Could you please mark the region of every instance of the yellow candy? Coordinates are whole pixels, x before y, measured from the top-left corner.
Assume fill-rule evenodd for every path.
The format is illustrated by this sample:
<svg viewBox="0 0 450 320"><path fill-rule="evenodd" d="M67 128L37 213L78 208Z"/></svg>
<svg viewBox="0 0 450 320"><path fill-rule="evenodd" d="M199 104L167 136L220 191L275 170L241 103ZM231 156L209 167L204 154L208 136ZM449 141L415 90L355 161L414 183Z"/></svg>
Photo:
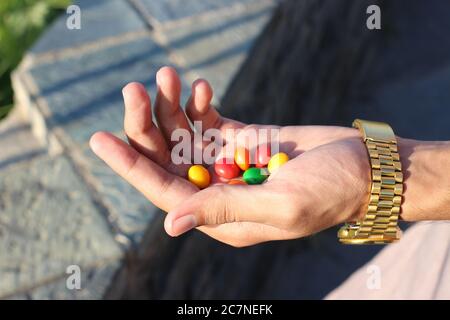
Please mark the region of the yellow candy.
<svg viewBox="0 0 450 320"><path fill-rule="evenodd" d="M287 154L281 152L272 156L268 164L268 171L271 173L275 172L275 171L289 160L289 158Z"/></svg>
<svg viewBox="0 0 450 320"><path fill-rule="evenodd" d="M205 168L201 165L195 165L191 166L188 172L188 178L191 183L195 184L198 188L203 189L209 186L210 182L210 175L207 169Z"/></svg>

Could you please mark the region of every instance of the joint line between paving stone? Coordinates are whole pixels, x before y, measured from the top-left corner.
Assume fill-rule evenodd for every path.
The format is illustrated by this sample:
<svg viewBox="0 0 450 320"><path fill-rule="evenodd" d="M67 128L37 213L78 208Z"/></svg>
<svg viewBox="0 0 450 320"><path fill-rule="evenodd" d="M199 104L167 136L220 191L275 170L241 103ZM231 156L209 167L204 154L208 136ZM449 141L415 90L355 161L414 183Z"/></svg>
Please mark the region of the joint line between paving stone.
<svg viewBox="0 0 450 320"><path fill-rule="evenodd" d="M114 215L111 214L111 209L101 200L101 196L92 180L96 179L88 172L80 159L82 156L77 154L79 147L72 143L70 138L65 133L63 129L57 126L53 126L50 133L48 130L42 134L47 141L54 140L53 145L57 144L58 151L49 150L49 154L64 154L68 156L67 158L74 171L80 178L85 186L88 188L91 199L105 220L114 239L121 247L126 248L130 243L124 240L118 241L118 239L123 239L130 240L120 229L114 222ZM23 71L20 78L23 85L32 95L30 101L31 105L30 108L34 108L47 124L52 114L45 98L41 96L39 87L35 82L32 75L27 71Z"/></svg>
<svg viewBox="0 0 450 320"><path fill-rule="evenodd" d="M98 51L129 42L150 36L150 32L147 28L142 30L134 31L118 35L118 36L105 37L101 39L83 44L76 47L70 47L58 50L49 51L44 53L36 54L27 54L18 68L19 70L23 71L39 65L74 57Z"/></svg>
<svg viewBox="0 0 450 320"><path fill-rule="evenodd" d="M188 67L187 62L182 56L172 51L170 44L164 35L164 31L168 30L175 27L181 27L187 24L200 19L205 21L209 21L215 18L227 16L228 17L238 16L245 11L256 12L273 7L275 4L274 0L255 1L247 4L238 3L221 9L211 10L171 22L166 22L162 24L149 15L148 11L139 0L128 0L135 9L138 15L142 17L151 30L152 39L161 47L164 49L170 61L174 63L189 81L194 81L201 77L196 71ZM220 102L215 95L213 101L217 108L220 108Z"/></svg>
<svg viewBox="0 0 450 320"><path fill-rule="evenodd" d="M177 19L172 21L160 22L153 18L139 0L127 0L136 4L136 9L140 12L138 12L152 28L164 30L178 27L182 27L195 21L201 20L208 21L226 16L238 15L249 10L251 11L274 6L276 1L272 0L266 0L254 1L250 3L237 3L221 8L210 9L206 11L189 16Z"/></svg>
<svg viewBox="0 0 450 320"><path fill-rule="evenodd" d="M133 8L138 15L142 18L149 29L152 30L156 27L154 26L160 26L160 23L149 14L143 4L138 0L128 0L129 5Z"/></svg>

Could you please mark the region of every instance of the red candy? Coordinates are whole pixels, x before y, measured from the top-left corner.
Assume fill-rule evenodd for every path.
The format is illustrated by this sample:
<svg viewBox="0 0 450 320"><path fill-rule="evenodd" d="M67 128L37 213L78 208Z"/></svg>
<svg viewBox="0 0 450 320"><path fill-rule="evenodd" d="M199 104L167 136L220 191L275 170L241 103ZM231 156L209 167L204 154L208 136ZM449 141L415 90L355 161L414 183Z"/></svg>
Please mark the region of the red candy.
<svg viewBox="0 0 450 320"><path fill-rule="evenodd" d="M235 178L240 175L240 171L239 167L235 164L234 159L222 159L218 161L217 160L214 166L215 172L220 176L227 179L231 179Z"/></svg>
<svg viewBox="0 0 450 320"><path fill-rule="evenodd" d="M270 144L265 144L258 146L256 151L255 154L255 166L258 168L262 168L266 166L267 166L271 157L271 151Z"/></svg>

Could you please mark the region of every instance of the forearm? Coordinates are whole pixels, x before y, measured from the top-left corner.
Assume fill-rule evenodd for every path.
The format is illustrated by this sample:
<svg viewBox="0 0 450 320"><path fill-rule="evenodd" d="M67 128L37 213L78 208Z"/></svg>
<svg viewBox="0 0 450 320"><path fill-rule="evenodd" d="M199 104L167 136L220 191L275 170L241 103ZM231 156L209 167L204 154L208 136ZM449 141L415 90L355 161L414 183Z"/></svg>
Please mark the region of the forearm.
<svg viewBox="0 0 450 320"><path fill-rule="evenodd" d="M427 142L398 138L399 149L404 175L404 197L402 206L401 219L408 221L439 220L450 220L450 142Z"/></svg>

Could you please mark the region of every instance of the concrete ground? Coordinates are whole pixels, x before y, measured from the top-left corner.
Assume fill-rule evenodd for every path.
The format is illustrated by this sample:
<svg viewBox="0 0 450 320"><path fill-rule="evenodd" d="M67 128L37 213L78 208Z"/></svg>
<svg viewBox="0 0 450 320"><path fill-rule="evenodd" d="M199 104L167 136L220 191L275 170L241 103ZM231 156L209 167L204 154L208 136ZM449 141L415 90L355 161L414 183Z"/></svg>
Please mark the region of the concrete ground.
<svg viewBox="0 0 450 320"><path fill-rule="evenodd" d="M17 102L14 112L0 124L0 274L0 298L89 299L101 298L114 278L128 248L138 245L144 231L152 222L157 209L95 157L88 147L88 139L96 130L110 130L123 138L122 125L123 111L121 89L128 81L142 81L151 93L155 94L155 73L163 65L174 65L182 75L184 101L188 97L191 82L199 77L209 78L215 90L215 101L219 102L227 87L269 18L274 5L273 0L198 0L192 1L170 0L101 0L97 1L77 0L81 13L81 30L66 29L66 15L61 15L28 53L12 77ZM66 268L70 265L79 265L82 272L82 290L68 290L66 286Z"/></svg>

